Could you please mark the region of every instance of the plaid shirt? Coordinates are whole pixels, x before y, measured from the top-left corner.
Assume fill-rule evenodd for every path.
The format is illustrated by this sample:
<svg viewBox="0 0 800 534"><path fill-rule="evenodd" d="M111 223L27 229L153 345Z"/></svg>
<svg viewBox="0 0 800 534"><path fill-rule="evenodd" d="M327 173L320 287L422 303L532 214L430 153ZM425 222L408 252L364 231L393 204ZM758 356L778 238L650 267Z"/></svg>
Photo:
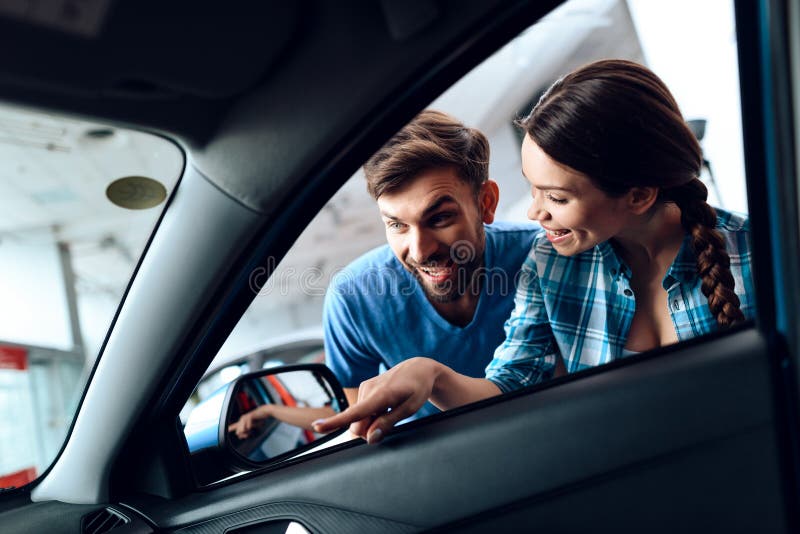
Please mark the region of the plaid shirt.
<svg viewBox="0 0 800 534"><path fill-rule="evenodd" d="M635 299L630 284L630 270L618 256L609 242L604 242L576 256L560 256L541 231L535 238L530 252L523 266L515 297L515 307L505 325L506 339L495 351L494 358L486 368L486 378L492 381L504 392L543 381L552 377L557 357L561 356L569 373L606 363L625 356L624 349L635 310ZM701 281L697 274L696 257L691 248L691 240L688 234L662 283L668 294L669 311L679 341L716 331L719 327L700 288ZM749 240L749 219L717 208L717 228L723 235L730 258L736 293L740 297L742 311L747 319L753 318L755 311Z"/></svg>

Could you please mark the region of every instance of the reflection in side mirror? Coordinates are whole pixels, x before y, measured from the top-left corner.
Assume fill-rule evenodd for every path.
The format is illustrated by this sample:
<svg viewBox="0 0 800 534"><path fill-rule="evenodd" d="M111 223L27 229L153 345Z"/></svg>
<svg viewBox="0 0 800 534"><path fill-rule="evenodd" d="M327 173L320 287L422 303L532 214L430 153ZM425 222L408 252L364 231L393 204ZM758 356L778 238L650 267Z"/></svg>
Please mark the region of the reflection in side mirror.
<svg viewBox="0 0 800 534"><path fill-rule="evenodd" d="M347 408L347 401L343 390L331 371L322 363L276 367L243 375L220 389L194 408L189 415L184 430L195 476L202 486L241 472L260 468L306 451L328 442L344 431L323 435L314 432L310 424L317 419L327 417Z"/></svg>
<svg viewBox="0 0 800 534"><path fill-rule="evenodd" d="M313 421L334 415L347 406L343 394L337 397L334 385L320 370L298 369L291 367L253 373L239 378L232 389L225 426L228 444L240 456L250 462L261 464L292 451L296 451L319 440L323 436L315 433L311 425Z"/></svg>

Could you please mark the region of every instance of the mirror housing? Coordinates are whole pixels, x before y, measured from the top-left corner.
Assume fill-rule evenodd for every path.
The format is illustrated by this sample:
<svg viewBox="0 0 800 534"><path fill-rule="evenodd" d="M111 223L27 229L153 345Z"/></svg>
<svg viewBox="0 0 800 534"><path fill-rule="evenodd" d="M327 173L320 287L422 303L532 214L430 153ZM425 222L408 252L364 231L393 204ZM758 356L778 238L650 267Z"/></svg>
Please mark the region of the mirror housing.
<svg viewBox="0 0 800 534"><path fill-rule="evenodd" d="M269 368L242 375L218 390L202 403L194 408L188 418L184 431L194 473L202 486L241 472L250 471L272 465L310 450L342 434L344 429L325 435L316 434L311 428L311 422L346 409L348 405L343 389L331 371L323 364L303 364Z"/></svg>

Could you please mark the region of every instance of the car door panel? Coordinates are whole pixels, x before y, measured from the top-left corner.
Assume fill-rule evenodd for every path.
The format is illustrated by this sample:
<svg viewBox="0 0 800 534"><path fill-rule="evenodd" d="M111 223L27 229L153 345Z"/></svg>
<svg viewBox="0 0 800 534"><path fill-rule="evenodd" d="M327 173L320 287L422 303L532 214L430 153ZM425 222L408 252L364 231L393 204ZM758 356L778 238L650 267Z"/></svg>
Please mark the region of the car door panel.
<svg viewBox="0 0 800 534"><path fill-rule="evenodd" d="M571 378L558 385L496 401L479 409L465 409L397 432L379 446L357 446L168 502L144 504L141 509L162 528L183 532L207 532L262 520L290 517L319 532L357 532L369 520L387 522L385 528L415 531L439 527L468 528L462 521L474 522L476 531L496 525L511 526L524 517L550 526L571 525L578 529L613 528L648 518L664 518L654 530L693 529L713 517L720 528L781 530L783 523L780 477L766 343L753 328L741 332L595 372Z"/></svg>
<svg viewBox="0 0 800 534"><path fill-rule="evenodd" d="M38 502L31 502L29 498L23 497L13 509L0 513L0 524L3 532L11 532L21 534L72 534L78 532L86 534L101 533L113 530L114 534L149 534L154 532L151 523L135 511L118 504L109 507L102 505L85 505L66 503L56 501ZM125 519L120 519L121 514Z"/></svg>

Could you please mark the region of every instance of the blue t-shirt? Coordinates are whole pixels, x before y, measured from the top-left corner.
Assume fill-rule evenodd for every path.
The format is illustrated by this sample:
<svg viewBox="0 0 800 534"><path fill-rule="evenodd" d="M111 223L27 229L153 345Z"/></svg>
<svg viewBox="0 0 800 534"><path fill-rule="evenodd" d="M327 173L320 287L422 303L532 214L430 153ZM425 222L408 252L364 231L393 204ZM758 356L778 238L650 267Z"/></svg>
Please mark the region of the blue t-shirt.
<svg viewBox="0 0 800 534"><path fill-rule="evenodd" d="M531 247L538 225L530 223L499 223L485 225L486 239L480 298L472 321L464 327L455 326L439 315L412 274L405 270L388 245L381 246L361 256L335 276L326 294L323 315L326 361L345 389L358 387L360 383L401 362L416 356L431 357L462 374L482 378L494 351L505 339L503 325L513 309L516 283L523 263ZM437 412L429 402L417 413L417 417Z"/></svg>

